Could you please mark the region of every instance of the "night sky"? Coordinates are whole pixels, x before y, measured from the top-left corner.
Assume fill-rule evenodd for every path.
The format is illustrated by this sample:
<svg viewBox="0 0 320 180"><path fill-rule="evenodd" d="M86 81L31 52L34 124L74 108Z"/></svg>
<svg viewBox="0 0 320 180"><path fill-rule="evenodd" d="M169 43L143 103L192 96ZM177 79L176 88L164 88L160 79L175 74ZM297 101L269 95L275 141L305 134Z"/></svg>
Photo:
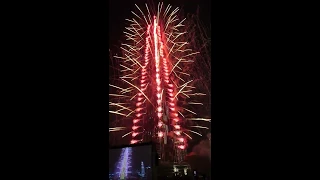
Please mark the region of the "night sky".
<svg viewBox="0 0 320 180"><path fill-rule="evenodd" d="M128 23L125 19L130 19L134 17L131 11L137 12L139 10L135 6L136 3L144 12L145 8L145 3L147 3L149 8L152 3L157 7L158 2L163 2L165 8L169 4L173 6L172 8L174 9L179 6L179 11L183 11L183 16L185 17L189 14L195 14L199 6L199 13L200 19L203 24L202 24L207 30L210 35L211 19L211 0L176 0L172 1L168 0L163 1L141 0L134 0L130 1L124 0L110 0L109 3L109 47L113 54L118 52L121 42L124 42L125 40L123 32ZM192 151L192 147L200 142L204 138L198 137L194 137L194 141L190 142L189 141L188 152ZM113 76L114 69L110 69L109 76Z"/></svg>

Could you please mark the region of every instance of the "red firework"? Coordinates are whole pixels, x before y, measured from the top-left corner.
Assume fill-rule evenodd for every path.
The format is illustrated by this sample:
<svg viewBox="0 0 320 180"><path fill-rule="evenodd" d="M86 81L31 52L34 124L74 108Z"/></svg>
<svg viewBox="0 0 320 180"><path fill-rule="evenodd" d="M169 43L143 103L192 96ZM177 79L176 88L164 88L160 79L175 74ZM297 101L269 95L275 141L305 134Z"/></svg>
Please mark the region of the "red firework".
<svg viewBox="0 0 320 180"><path fill-rule="evenodd" d="M129 19L125 19L131 23L124 33L129 43L122 44L122 52L123 56L113 56L120 60L121 69L119 79L123 83L110 84L110 87L117 89L117 93L113 94L109 94L111 103L109 102L110 109L116 109L108 112L122 117L121 122L125 126L110 128L109 132L131 130L122 136L123 138L131 134L130 143L133 144L152 140L164 145L171 144L176 150L185 151L188 139L193 139L188 133L193 133L201 136L201 134L189 128L193 128L210 129L205 126L191 126L195 123L188 123L194 121L201 121L210 122L211 118L203 118L197 117L197 114L191 110L191 105L198 106L203 104L199 102L192 101L193 97L206 95L203 93L197 93L193 92L196 88L193 84L192 74L189 74L190 67L194 61L196 56L200 52L192 52L186 40L188 31L179 32L185 26L182 24L186 19L180 20L177 14L179 7L171 11L172 6L168 5L166 9L162 8L163 4L158 3L158 10L151 13L146 4L146 14L136 5L141 15L132 12L136 18ZM128 128L129 123L132 127Z"/></svg>

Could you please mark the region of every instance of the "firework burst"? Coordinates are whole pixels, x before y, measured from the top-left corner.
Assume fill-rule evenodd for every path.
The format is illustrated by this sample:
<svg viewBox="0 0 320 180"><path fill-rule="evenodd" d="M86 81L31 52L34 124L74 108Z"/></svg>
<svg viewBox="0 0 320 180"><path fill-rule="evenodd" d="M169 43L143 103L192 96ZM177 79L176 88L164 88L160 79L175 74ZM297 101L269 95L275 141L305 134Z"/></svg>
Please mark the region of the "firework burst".
<svg viewBox="0 0 320 180"><path fill-rule="evenodd" d="M172 144L175 150L181 152L185 151L189 140L195 135L202 136L199 130L207 129L211 119L207 117L199 117L196 110L203 105L198 98L206 95L205 93L196 91L195 82L199 81L193 73L198 73L191 70L194 62L196 62L200 52L195 52L188 41L188 26L183 25L186 19L179 19L178 13L180 8L174 8L170 5L164 8L163 3L159 3L156 9L150 9L146 3L143 8L137 7L137 12L132 11L133 19L126 19L129 25L124 32L127 42L122 44L121 48L122 52L121 56L116 55L111 57L119 61L118 77L110 87L114 93L109 94L110 101L109 103L110 109L109 113L114 115L116 127L109 128L109 132L116 133L122 132L122 138L130 137L130 144L148 141L155 140L161 144Z"/></svg>

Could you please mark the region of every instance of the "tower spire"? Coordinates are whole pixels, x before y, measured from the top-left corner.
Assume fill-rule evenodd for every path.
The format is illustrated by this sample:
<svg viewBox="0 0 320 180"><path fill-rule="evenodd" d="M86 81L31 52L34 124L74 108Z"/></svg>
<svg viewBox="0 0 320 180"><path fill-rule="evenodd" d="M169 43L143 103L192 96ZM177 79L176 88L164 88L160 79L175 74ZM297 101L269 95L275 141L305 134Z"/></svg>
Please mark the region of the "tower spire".
<svg viewBox="0 0 320 180"><path fill-rule="evenodd" d="M143 161L141 161L141 177L145 177L145 169Z"/></svg>

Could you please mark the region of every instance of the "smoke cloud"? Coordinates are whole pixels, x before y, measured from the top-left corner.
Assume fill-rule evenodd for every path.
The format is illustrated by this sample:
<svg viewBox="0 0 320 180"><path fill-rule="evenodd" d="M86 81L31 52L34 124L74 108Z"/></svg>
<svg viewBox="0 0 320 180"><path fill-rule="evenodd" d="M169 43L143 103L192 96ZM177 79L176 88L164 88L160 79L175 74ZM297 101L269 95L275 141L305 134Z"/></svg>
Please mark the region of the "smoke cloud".
<svg viewBox="0 0 320 180"><path fill-rule="evenodd" d="M198 144L193 147L193 153L194 153L199 156L208 157L211 162L211 133L210 133L208 134L207 135L207 139L203 140Z"/></svg>

